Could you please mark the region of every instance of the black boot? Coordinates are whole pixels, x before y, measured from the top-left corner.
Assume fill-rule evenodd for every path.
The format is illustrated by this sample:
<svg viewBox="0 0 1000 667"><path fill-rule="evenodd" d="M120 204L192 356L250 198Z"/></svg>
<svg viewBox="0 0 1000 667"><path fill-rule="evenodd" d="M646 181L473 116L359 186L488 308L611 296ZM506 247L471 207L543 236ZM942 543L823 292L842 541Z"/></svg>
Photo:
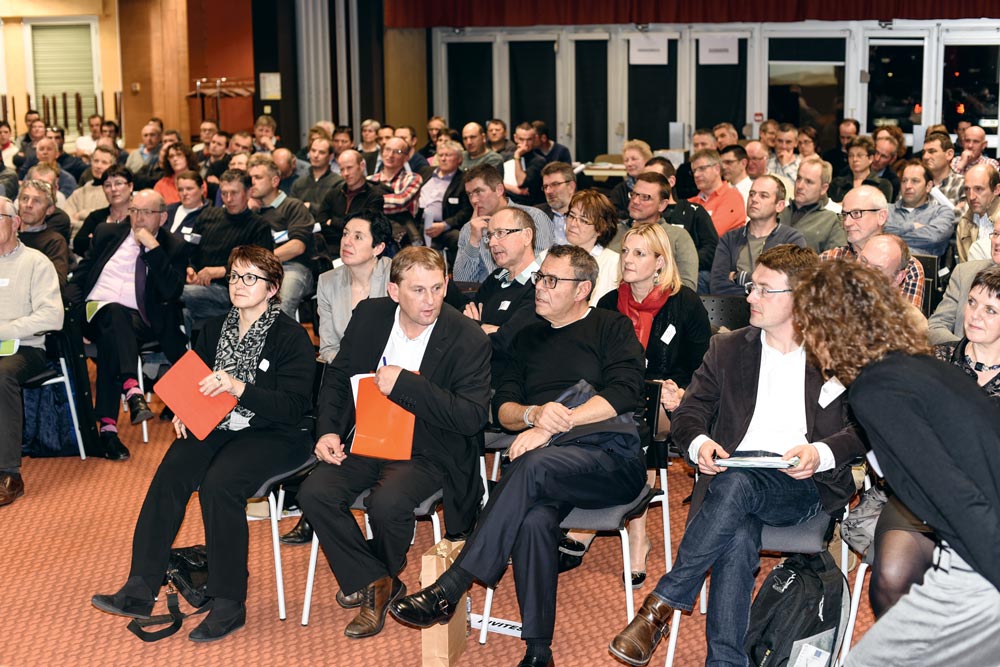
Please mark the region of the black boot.
<svg viewBox="0 0 1000 667"><path fill-rule="evenodd" d="M294 545L311 543L314 533L313 529L305 515L302 515L294 528L280 538L280 541L285 544L292 544Z"/></svg>
<svg viewBox="0 0 1000 667"><path fill-rule="evenodd" d="M155 596L143 578L132 575L118 592L112 595L97 594L92 597L92 605L107 613L136 618L146 619L150 617L155 601Z"/></svg>
<svg viewBox="0 0 1000 667"><path fill-rule="evenodd" d="M211 608L206 617L189 635L189 640L197 642L208 642L218 640L245 626L246 613L245 602L219 598L214 598L211 602Z"/></svg>

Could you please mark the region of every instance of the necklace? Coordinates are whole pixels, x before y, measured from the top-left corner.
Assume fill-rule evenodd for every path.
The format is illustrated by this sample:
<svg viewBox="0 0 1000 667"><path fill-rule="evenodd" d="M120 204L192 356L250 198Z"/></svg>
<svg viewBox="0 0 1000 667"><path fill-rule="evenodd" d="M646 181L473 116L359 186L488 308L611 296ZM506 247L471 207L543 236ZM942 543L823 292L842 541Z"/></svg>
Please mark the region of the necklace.
<svg viewBox="0 0 1000 667"><path fill-rule="evenodd" d="M1000 370L1000 363L988 366L981 362L976 361L974 362L969 354L965 354L965 362L977 372L983 372L988 371L990 372Z"/></svg>

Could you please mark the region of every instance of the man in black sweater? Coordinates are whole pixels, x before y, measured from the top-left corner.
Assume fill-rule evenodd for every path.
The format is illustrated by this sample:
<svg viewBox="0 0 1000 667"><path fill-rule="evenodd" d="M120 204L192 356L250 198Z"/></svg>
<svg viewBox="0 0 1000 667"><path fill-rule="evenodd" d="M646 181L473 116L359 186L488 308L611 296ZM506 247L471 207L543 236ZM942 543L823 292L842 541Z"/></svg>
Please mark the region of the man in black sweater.
<svg viewBox="0 0 1000 667"><path fill-rule="evenodd" d="M496 391L493 402L497 420L505 428L519 433L508 451L512 463L499 482L462 553L445 574L422 591L389 605L391 613L404 623L424 628L450 618L474 579L494 587L511 559L523 625L522 637L528 644L522 666L543 667L552 663L551 644L555 622L559 524L574 507L602 508L632 501L644 484L645 468L632 414L641 400L643 384L642 350L630 321L615 311L588 308L590 293L598 273L597 261L580 247L553 245L536 276L536 313L546 321L532 324L519 333L514 345L514 361ZM559 401L583 379L593 388L579 396L572 408Z"/></svg>
<svg viewBox="0 0 1000 667"><path fill-rule="evenodd" d="M200 213L191 234L184 238L194 246L183 294L185 317L189 332L192 322L226 314L231 306L228 293L227 264L232 249L240 245L258 245L268 249L274 249L274 241L267 223L248 208L250 179L246 172L239 170L226 170L220 180L220 189L223 202L223 208L208 207Z"/></svg>
<svg viewBox="0 0 1000 667"><path fill-rule="evenodd" d="M535 227L531 216L519 209L505 207L490 219L482 241L488 243L492 256L498 267L481 285L474 299L463 309L466 316L481 323L482 330L489 336L492 346L492 385L495 389L511 361L512 344L515 337L525 326L538 321L535 311L535 288L530 275L539 269L533 250Z"/></svg>

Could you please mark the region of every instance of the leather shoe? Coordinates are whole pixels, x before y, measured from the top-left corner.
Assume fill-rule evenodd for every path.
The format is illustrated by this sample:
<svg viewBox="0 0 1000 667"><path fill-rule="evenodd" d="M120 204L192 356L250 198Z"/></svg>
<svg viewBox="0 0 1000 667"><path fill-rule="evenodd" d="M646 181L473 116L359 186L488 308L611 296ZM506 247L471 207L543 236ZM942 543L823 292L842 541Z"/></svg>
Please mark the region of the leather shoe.
<svg viewBox="0 0 1000 667"><path fill-rule="evenodd" d="M518 667L554 667L554 659L550 658L547 662L542 662L541 658L525 656L518 665Z"/></svg>
<svg viewBox="0 0 1000 667"><path fill-rule="evenodd" d="M126 399L130 416L131 424L135 425L153 418L154 414L148 405L143 394L136 393Z"/></svg>
<svg viewBox="0 0 1000 667"><path fill-rule="evenodd" d="M447 623L452 617L456 610L456 606L451 604L446 598L440 584L434 583L415 594L405 597L390 605L390 611L395 619L405 624L420 628L426 628L434 625Z"/></svg>
<svg viewBox="0 0 1000 667"><path fill-rule="evenodd" d="M24 495L24 485L22 477L19 473L6 473L0 473L0 506L8 505L12 503L19 497Z"/></svg>
<svg viewBox="0 0 1000 667"><path fill-rule="evenodd" d="M579 567L582 563L583 558L589 548L590 544L584 544L565 535L564 535L560 541L558 549L558 572L563 573Z"/></svg>
<svg viewBox="0 0 1000 667"><path fill-rule="evenodd" d="M112 595L97 594L92 597L93 606L107 613L135 618L146 619L150 617L155 601L154 595L141 577L130 577L122 588L116 593Z"/></svg>
<svg viewBox="0 0 1000 667"><path fill-rule="evenodd" d="M359 607L364 603L365 587L354 593L349 595L344 593L343 590L338 590L336 596L336 600L339 606L345 609L350 609Z"/></svg>
<svg viewBox="0 0 1000 667"><path fill-rule="evenodd" d="M386 614L391 603L395 600L405 595L406 590L405 586L398 578L386 576L370 584L362 590L363 599L358 613L345 629L345 635L350 638L363 638L378 634L383 628Z"/></svg>
<svg viewBox="0 0 1000 667"><path fill-rule="evenodd" d="M654 595L650 594L645 599L642 605L629 625L613 639L609 646L609 652L616 658L625 663L638 667L646 665L663 635L669 633L669 623L674 609Z"/></svg>
<svg viewBox="0 0 1000 667"><path fill-rule="evenodd" d="M130 453L118 437L116 432L105 431L100 434L100 439L103 451L103 456L108 459L115 461L127 461L130 457Z"/></svg>
<svg viewBox="0 0 1000 667"><path fill-rule="evenodd" d="M196 642L210 642L220 639L245 626L246 610L244 602L218 598L214 598L211 603L211 608L203 621L189 635L190 640Z"/></svg>
<svg viewBox="0 0 1000 667"><path fill-rule="evenodd" d="M307 518L303 514L294 528L280 538L280 542L286 544L298 545L311 543L314 533L313 529Z"/></svg>

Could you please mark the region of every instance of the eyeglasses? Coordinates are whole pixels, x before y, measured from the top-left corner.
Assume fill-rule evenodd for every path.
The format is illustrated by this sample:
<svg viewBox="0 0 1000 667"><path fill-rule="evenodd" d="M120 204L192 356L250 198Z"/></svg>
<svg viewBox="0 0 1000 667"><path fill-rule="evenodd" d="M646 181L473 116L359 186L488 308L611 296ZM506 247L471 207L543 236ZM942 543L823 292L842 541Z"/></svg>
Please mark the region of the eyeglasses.
<svg viewBox="0 0 1000 667"><path fill-rule="evenodd" d="M785 293L789 293L793 291L791 288L778 290L765 288L764 286L749 282L744 285L745 292L748 297L751 293L755 293L760 298L765 298L770 295Z"/></svg>
<svg viewBox="0 0 1000 667"><path fill-rule="evenodd" d="M494 238L501 240L507 237L508 235L519 232L524 231L525 228L512 229L508 228L499 228L492 232L488 231L484 231L482 235L483 240L488 243Z"/></svg>
<svg viewBox="0 0 1000 667"><path fill-rule="evenodd" d="M383 155L388 154L392 154L401 156L402 155L408 154L408 150L396 149L391 149L385 148L387 149L383 149Z"/></svg>
<svg viewBox="0 0 1000 667"><path fill-rule="evenodd" d="M252 287L260 280L266 282L272 282L265 277L250 273L242 274L242 275L235 271L231 271L228 278L230 284L236 284L237 281L242 281L245 286Z"/></svg>
<svg viewBox="0 0 1000 667"><path fill-rule="evenodd" d="M841 221L844 221L848 217L857 220L861 218L866 213L872 213L880 211L882 209L855 209L850 211L844 210L838 214Z"/></svg>
<svg viewBox="0 0 1000 667"><path fill-rule="evenodd" d="M692 170L693 173L701 173L714 167L718 165L712 164L706 164L697 167L693 167Z"/></svg>
<svg viewBox="0 0 1000 667"><path fill-rule="evenodd" d="M999 237L1000 237L1000 232L996 231L993 231L989 232L989 238L993 239ZM0 215L4 215L2 214L0 214Z"/></svg>
<svg viewBox="0 0 1000 667"><path fill-rule="evenodd" d="M572 182L568 180L563 181L553 182L547 184L543 184L542 189L544 193L550 190L553 190L559 186Z"/></svg>
<svg viewBox="0 0 1000 667"><path fill-rule="evenodd" d="M594 225L593 221L571 212L566 215L567 220L586 225L590 226Z"/></svg>
<svg viewBox="0 0 1000 667"><path fill-rule="evenodd" d="M538 272L532 272L531 277L532 283L536 285L540 284L547 289L555 289L560 281L575 282L583 282L587 279L570 278L566 278L549 275Z"/></svg>
<svg viewBox="0 0 1000 667"><path fill-rule="evenodd" d="M131 217L140 216L157 215L163 212L163 210L157 209L143 209L131 207L126 210Z"/></svg>
<svg viewBox="0 0 1000 667"><path fill-rule="evenodd" d="M653 200L653 196L649 194L638 193L633 190L628 193L629 199L636 199L641 202L645 203L649 203Z"/></svg>
<svg viewBox="0 0 1000 667"><path fill-rule="evenodd" d="M18 216L12 214L0 213L0 218L8 218L12 220L13 220Z"/></svg>

